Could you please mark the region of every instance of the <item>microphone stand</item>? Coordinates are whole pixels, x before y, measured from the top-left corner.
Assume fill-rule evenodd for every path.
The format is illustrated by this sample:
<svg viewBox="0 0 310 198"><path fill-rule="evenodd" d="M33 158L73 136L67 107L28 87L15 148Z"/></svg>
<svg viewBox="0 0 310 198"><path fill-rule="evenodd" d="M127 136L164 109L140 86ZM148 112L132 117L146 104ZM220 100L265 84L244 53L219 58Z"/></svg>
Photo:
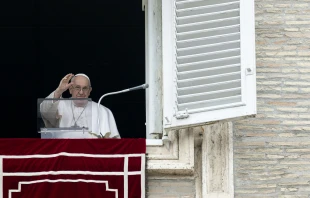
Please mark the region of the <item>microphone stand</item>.
<svg viewBox="0 0 310 198"><path fill-rule="evenodd" d="M104 137L101 132L100 116L100 104L102 99L107 96L111 95L120 94L118 93L123 93L136 90L140 89L144 89L148 88L148 84L142 84L144 85L137 86L132 88L126 89L119 91L108 93L101 96L98 102L98 117L97 121L98 125L99 133L103 139L103 137Z"/></svg>

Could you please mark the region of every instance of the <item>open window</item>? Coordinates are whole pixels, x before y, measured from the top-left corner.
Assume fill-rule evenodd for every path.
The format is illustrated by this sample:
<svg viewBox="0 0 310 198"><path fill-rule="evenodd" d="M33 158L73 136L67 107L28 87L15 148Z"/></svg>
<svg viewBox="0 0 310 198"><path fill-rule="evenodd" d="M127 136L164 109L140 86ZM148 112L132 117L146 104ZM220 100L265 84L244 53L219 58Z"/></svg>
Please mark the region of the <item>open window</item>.
<svg viewBox="0 0 310 198"><path fill-rule="evenodd" d="M145 0L147 6L154 6L146 8L147 14L146 36L147 42L147 68L153 72L147 71L148 80L153 79L150 84L158 87L154 90L149 90L157 102L151 102L153 111L148 110L147 115L162 120L163 128L168 129L198 125L214 121L252 115L256 114L256 81L255 46L254 0L161 0L161 18L153 19L154 13L159 2L154 0ZM158 54L158 36L161 36L161 58L156 58ZM149 133L160 131L160 124L156 124ZM162 76L158 77L156 72L159 68ZM149 96L148 102L152 101ZM159 29L159 19L161 24ZM148 125L153 125L149 121ZM151 38L150 31L153 37Z"/></svg>

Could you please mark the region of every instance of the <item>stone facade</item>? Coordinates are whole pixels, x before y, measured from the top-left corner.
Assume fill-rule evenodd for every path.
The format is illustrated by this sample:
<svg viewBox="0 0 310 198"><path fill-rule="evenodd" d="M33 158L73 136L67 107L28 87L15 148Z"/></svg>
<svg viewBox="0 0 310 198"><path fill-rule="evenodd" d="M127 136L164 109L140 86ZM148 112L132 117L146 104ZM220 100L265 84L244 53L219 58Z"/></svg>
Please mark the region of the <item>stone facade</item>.
<svg viewBox="0 0 310 198"><path fill-rule="evenodd" d="M174 131L169 134L171 143L156 147L148 147L147 184L147 197L186 198L192 197L215 198L235 197L240 198L262 197L271 198L310 198L310 55L310 0L297 0L293 1L283 0L255 0L256 14L257 104L258 114L252 118L245 118L229 122L221 122L182 131Z"/></svg>
<svg viewBox="0 0 310 198"><path fill-rule="evenodd" d="M256 197L289 198L310 198L310 94L310 0L282 1L276 1L256 0L256 35L257 81L257 106L258 112L256 118L246 119L234 123L234 179L235 197L243 198Z"/></svg>

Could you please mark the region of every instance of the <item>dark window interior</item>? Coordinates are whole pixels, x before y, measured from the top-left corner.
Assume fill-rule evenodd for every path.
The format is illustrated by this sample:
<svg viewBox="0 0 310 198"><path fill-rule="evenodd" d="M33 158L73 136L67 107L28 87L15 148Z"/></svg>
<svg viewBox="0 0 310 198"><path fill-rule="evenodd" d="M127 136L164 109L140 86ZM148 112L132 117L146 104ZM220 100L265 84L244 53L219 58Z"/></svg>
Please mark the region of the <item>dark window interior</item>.
<svg viewBox="0 0 310 198"><path fill-rule="evenodd" d="M2 123L1 137L30 138L39 138L37 120L37 99L46 97L56 89L61 79L68 73L85 73L90 77L93 89L90 98L97 103L102 94L121 90L145 83L145 32L144 12L142 10L141 0L121 0L116 1L96 0L83 1L79 0L48 0L44 1L34 0L11 0L0 2L0 46L1 84ZM106 97L102 100L101 104L109 108L113 113L120 133L123 138L145 138L145 90L135 91ZM70 97L67 92L63 97Z"/></svg>

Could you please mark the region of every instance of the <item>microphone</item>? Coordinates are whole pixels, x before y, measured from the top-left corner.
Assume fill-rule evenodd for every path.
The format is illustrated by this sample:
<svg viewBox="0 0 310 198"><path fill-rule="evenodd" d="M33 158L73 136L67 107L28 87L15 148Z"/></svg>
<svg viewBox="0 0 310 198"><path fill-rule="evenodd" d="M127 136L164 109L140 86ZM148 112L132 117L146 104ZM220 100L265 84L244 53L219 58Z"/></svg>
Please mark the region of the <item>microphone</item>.
<svg viewBox="0 0 310 198"><path fill-rule="evenodd" d="M142 85L126 89L120 91L112 92L105 94L101 96L98 102L98 119L97 121L99 130L99 134L103 137L104 137L101 133L100 115L100 106L101 100L105 97L109 95L113 95L121 93L123 93L127 92L141 89L145 89L149 87L149 85L148 84L144 84Z"/></svg>
<svg viewBox="0 0 310 198"><path fill-rule="evenodd" d="M130 88L129 87L129 91L139 90L140 89L144 89L148 88L148 84L144 84L142 85Z"/></svg>

